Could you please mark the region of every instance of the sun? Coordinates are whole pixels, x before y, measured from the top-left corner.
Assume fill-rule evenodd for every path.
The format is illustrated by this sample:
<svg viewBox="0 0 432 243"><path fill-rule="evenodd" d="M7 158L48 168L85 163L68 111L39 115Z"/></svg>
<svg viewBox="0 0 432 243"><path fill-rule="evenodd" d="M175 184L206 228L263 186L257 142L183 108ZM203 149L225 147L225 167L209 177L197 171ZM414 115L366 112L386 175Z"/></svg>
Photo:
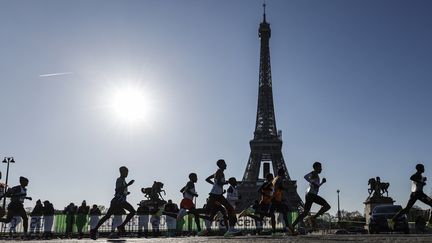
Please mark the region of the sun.
<svg viewBox="0 0 432 243"><path fill-rule="evenodd" d="M110 109L114 116L117 120L123 123L132 125L141 123L145 123L151 115L151 111L153 108L153 101L149 93L145 91L142 87L129 85L122 87L116 87L112 92L110 99Z"/></svg>

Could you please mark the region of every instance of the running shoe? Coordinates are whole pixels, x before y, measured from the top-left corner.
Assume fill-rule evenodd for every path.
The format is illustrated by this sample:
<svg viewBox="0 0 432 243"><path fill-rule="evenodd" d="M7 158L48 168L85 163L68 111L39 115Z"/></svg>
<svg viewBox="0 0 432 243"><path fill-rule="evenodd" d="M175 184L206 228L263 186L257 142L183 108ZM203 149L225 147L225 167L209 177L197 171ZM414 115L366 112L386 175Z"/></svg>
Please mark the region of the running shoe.
<svg viewBox="0 0 432 243"><path fill-rule="evenodd" d="M284 236L284 233L280 232L272 232L271 236L273 237L277 237Z"/></svg>
<svg viewBox="0 0 432 243"><path fill-rule="evenodd" d="M292 225L291 224L287 226L288 233L293 236L298 235L298 233Z"/></svg>
<svg viewBox="0 0 432 243"><path fill-rule="evenodd" d="M251 208L253 207L249 207L247 208L240 213L238 217L241 217L251 215L255 212L255 209Z"/></svg>
<svg viewBox="0 0 432 243"><path fill-rule="evenodd" d="M97 238L97 231L95 229L91 229L89 233L90 233L90 239L96 240Z"/></svg>
<svg viewBox="0 0 432 243"><path fill-rule="evenodd" d="M207 229L205 229L200 231L199 231L197 235L200 236L208 236L209 233Z"/></svg>
<svg viewBox="0 0 432 243"><path fill-rule="evenodd" d="M225 234L223 235L226 237L237 236L241 234L241 230L235 229L236 228L232 228L228 230L227 230Z"/></svg>
<svg viewBox="0 0 432 243"><path fill-rule="evenodd" d="M118 235L121 236L125 234L126 232L125 227L123 226L119 226L117 227L118 233Z"/></svg>

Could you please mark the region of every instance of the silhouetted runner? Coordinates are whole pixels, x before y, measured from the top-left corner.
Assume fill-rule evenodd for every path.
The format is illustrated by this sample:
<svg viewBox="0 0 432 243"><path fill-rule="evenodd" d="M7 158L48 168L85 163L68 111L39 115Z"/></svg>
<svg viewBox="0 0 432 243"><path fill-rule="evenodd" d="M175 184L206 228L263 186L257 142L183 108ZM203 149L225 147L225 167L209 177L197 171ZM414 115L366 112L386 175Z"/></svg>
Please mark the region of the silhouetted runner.
<svg viewBox="0 0 432 243"><path fill-rule="evenodd" d="M426 183L427 178L422 175L422 172L423 174L425 170L423 164L417 164L416 167L417 172L413 174L410 178L412 182L411 192L410 197L406 206L406 207L401 210L390 220L389 221L389 225L390 229L394 229L394 225L397 218L404 214L407 214L417 200L419 200L424 203L432 207L432 199L426 195L423 191L423 188ZM430 217L429 219L429 224L432 223Z"/></svg>
<svg viewBox="0 0 432 243"><path fill-rule="evenodd" d="M313 171L303 177L309 182L309 187L305 197L305 201L304 210L293 223L291 227L291 231L294 232L294 227L307 216L310 211L312 204L315 203L321 206L320 210L314 215L310 217L310 221L313 228L317 227L316 226L316 218L328 211L331 208L327 201L318 195L319 187L327 181L324 177L321 182L319 175L322 170L322 166L320 162L315 162L313 165Z"/></svg>
<svg viewBox="0 0 432 243"><path fill-rule="evenodd" d="M194 217L196 225L198 231L201 231L199 216L199 214L196 209L196 206L193 201L194 197L198 197L198 195L195 189L195 184L197 181L197 174L195 173L190 173L189 176L189 182L179 191L183 194L183 198L180 204L180 209L177 216L177 230L182 231L183 226L185 222L183 218L187 213L187 211L188 211L195 216Z"/></svg>
<svg viewBox="0 0 432 243"><path fill-rule="evenodd" d="M273 213L278 212L281 214L287 228L292 233L290 224L288 220L288 203L284 197L284 193L286 190L285 184L286 180L285 175L285 170L281 168L279 168L277 172L277 176L274 178L272 182L274 191L270 210L270 214L275 214ZM273 221L272 224L275 224L275 221Z"/></svg>
<svg viewBox="0 0 432 243"><path fill-rule="evenodd" d="M239 217L248 216L255 220L257 227L258 225L262 226L263 221L264 217L271 217L272 234L276 232L276 223L274 210L272 210L272 203L274 190L273 181L274 179L273 174L269 173L266 177L266 181L263 184L259 189L260 196L260 200L258 204L251 205L251 206L244 210L240 213ZM258 231L258 226L257 229Z"/></svg>
<svg viewBox="0 0 432 243"><path fill-rule="evenodd" d="M224 207L228 215L229 224L227 232L225 234L226 236L235 235L241 232L234 228L237 221L237 218L234 209L223 195L224 191L223 186L229 183L225 181L224 171L227 167L225 162L222 158L216 162L218 169L215 174L209 176L206 180L209 183L213 185L212 189L209 195L209 200L207 204L206 210L213 211L213 208L216 208L218 204Z"/></svg>
<svg viewBox="0 0 432 243"><path fill-rule="evenodd" d="M7 208L8 209L7 213L6 218L0 218L0 222L7 223L11 222L12 218L15 216L19 216L22 218L23 224L24 238L27 238L28 224L28 217L23 204L25 199L32 200L32 198L27 196L27 187L29 180L22 176L19 179L20 185L13 187L8 189L4 196L11 198L11 200Z"/></svg>
<svg viewBox="0 0 432 243"><path fill-rule="evenodd" d="M120 177L116 181L116 185L114 198L111 201L110 206L105 216L101 218L95 228L90 230L90 238L95 240L97 237L97 232L100 226L108 219L117 211L122 209L126 209L129 213L126 217L122 224L116 227L120 235L125 233L125 229L124 227L132 218L136 212L132 205L127 202L126 198L129 193L127 188L134 183L134 180L130 180L127 184L125 179L128 175L128 171L127 167L123 166L119 168L120 173Z"/></svg>
<svg viewBox="0 0 432 243"><path fill-rule="evenodd" d="M219 203L214 203L211 208L209 207L208 206L209 198L206 199L207 203L201 208L196 209L199 215L199 217L203 219L206 228L198 232L198 236L206 236L210 234L211 230L211 225L213 221L219 221L222 219L224 223L223 224L226 228L227 230L228 228L228 216L226 211L224 207Z"/></svg>
<svg viewBox="0 0 432 243"><path fill-rule="evenodd" d="M233 208L235 210L240 197L237 186L237 181L235 177L232 177L228 179L229 187L227 191L227 200Z"/></svg>

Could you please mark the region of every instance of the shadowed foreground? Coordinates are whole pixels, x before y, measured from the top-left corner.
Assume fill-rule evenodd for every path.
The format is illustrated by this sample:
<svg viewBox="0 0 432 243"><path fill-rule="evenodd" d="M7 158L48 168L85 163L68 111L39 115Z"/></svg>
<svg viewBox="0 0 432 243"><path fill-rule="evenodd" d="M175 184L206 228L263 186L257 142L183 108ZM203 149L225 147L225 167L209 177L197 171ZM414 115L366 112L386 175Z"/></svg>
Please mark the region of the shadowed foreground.
<svg viewBox="0 0 432 243"><path fill-rule="evenodd" d="M102 238L95 241L87 239L77 240L58 240L62 242L78 242L82 243L101 242L168 242L176 243L197 242L215 243L220 242L271 242L300 242L298 243L307 242L315 243L322 242L375 242L373 243L382 242L432 242L432 235L408 235L386 234L382 234L380 235L323 235L291 236L281 236L277 237L267 236L241 236L228 238L226 237L188 237L166 238L153 238L147 239L143 238L139 239L135 238L111 239ZM57 240L39 241L34 240L29 242L57 242ZM11 240L5 242L16 242Z"/></svg>

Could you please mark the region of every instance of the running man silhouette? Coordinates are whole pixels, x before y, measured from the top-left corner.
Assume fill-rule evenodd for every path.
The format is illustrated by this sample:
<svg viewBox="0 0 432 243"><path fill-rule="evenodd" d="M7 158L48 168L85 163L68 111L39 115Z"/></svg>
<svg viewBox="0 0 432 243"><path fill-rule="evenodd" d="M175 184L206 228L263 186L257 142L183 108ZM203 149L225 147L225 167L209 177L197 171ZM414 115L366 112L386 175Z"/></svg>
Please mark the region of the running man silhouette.
<svg viewBox="0 0 432 243"><path fill-rule="evenodd" d="M224 207L228 215L229 224L227 232L225 234L226 236L235 235L241 232L234 228L237 221L237 218L234 209L231 205L223 195L224 191L223 186L229 183L225 179L224 171L227 166L223 159L219 159L217 162L218 169L215 174L209 176L206 180L209 183L213 185L211 192L209 194L209 200L207 204L206 210L211 211L219 204Z"/></svg>
<svg viewBox="0 0 432 243"><path fill-rule="evenodd" d="M309 187L305 197L305 201L304 210L293 223L291 227L291 231L294 232L294 227L307 216L310 211L312 204L315 203L321 206L320 210L314 215L309 218L312 226L314 229L316 226L316 218L328 211L331 208L327 201L318 195L319 187L327 181L324 177L321 182L319 175L322 170L322 166L320 162L315 162L313 165L313 171L303 177L309 182Z"/></svg>
<svg viewBox="0 0 432 243"><path fill-rule="evenodd" d="M207 206L209 201L209 198L206 199L206 204L203 205L203 208L199 208L195 210L199 213L199 217L203 219L206 228L198 232L198 236L207 236L210 234L211 230L211 225L213 221L219 221L223 220L223 224L228 230L228 217L227 213L225 209L221 204L217 203L213 204L211 208ZM217 225L222 226L220 223Z"/></svg>
<svg viewBox="0 0 432 243"><path fill-rule="evenodd" d="M8 209L7 213L6 218L0 218L0 222L7 223L11 222L14 216L19 216L22 218L24 235L23 238L27 238L28 224L28 218L23 204L25 199L32 200L32 198L27 196L27 188L29 180L22 176L19 179L20 185L13 187L8 189L4 196L11 198L11 200L7 208Z"/></svg>
<svg viewBox="0 0 432 243"><path fill-rule="evenodd" d="M235 177L232 177L228 179L229 187L227 191L227 200L234 209L235 210L240 197L237 186L237 181Z"/></svg>
<svg viewBox="0 0 432 243"><path fill-rule="evenodd" d="M248 216L255 220L257 227L257 232L261 234L261 229L263 222L264 217L270 217L271 219L272 233L276 234L276 221L275 217L274 210L271 210L272 206L273 195L274 189L273 183L274 177L272 173L266 174L266 180L263 184L259 189L260 197L260 202L252 205L240 213L239 217Z"/></svg>
<svg viewBox="0 0 432 243"><path fill-rule="evenodd" d="M270 211L270 215L275 213L276 211L280 213L281 214L287 228L292 233L290 224L288 221L288 203L285 198L284 195L285 190L286 192L285 181L286 181L285 176L285 170L281 168L279 168L277 172L277 176L273 179L272 183L273 185L273 191L274 189L272 200ZM271 224L275 224L274 220ZM274 235L277 232L273 232Z"/></svg>
<svg viewBox="0 0 432 243"><path fill-rule="evenodd" d="M389 224L390 229L394 229L394 226L397 218L404 214L407 214L417 200L419 200L424 203L432 207L432 199L426 195L423 191L423 188L426 183L427 178L422 175L422 172L423 174L425 170L423 164L417 164L416 167L417 172L413 174L410 178L412 182L412 184L410 198L405 208L401 210L388 222ZM431 224L431 218L429 218L429 224Z"/></svg>
<svg viewBox="0 0 432 243"><path fill-rule="evenodd" d="M125 226L132 218L136 212L132 205L127 202L126 198L129 193L127 188L134 183L134 180L130 180L127 184L125 179L128 175L128 170L126 166L119 167L120 177L116 181L116 185L114 198L111 201L110 206L105 216L102 217L94 228L90 230L90 238L96 240L97 238L97 232L100 226L108 219L117 211L122 209L126 209L129 213L121 225L117 226L118 233L121 235L125 233Z"/></svg>
<svg viewBox="0 0 432 243"><path fill-rule="evenodd" d="M193 202L194 197L198 197L198 195L196 191L195 190L195 184L197 181L197 174L195 173L190 173L189 176L189 182L179 191L183 194L183 198L180 204L180 209L177 216L177 229L181 232L183 228L183 226L185 222L183 218L187 213L187 211L188 211L195 216L194 217L196 225L198 232L201 231L199 216L199 213L197 212L195 204Z"/></svg>

